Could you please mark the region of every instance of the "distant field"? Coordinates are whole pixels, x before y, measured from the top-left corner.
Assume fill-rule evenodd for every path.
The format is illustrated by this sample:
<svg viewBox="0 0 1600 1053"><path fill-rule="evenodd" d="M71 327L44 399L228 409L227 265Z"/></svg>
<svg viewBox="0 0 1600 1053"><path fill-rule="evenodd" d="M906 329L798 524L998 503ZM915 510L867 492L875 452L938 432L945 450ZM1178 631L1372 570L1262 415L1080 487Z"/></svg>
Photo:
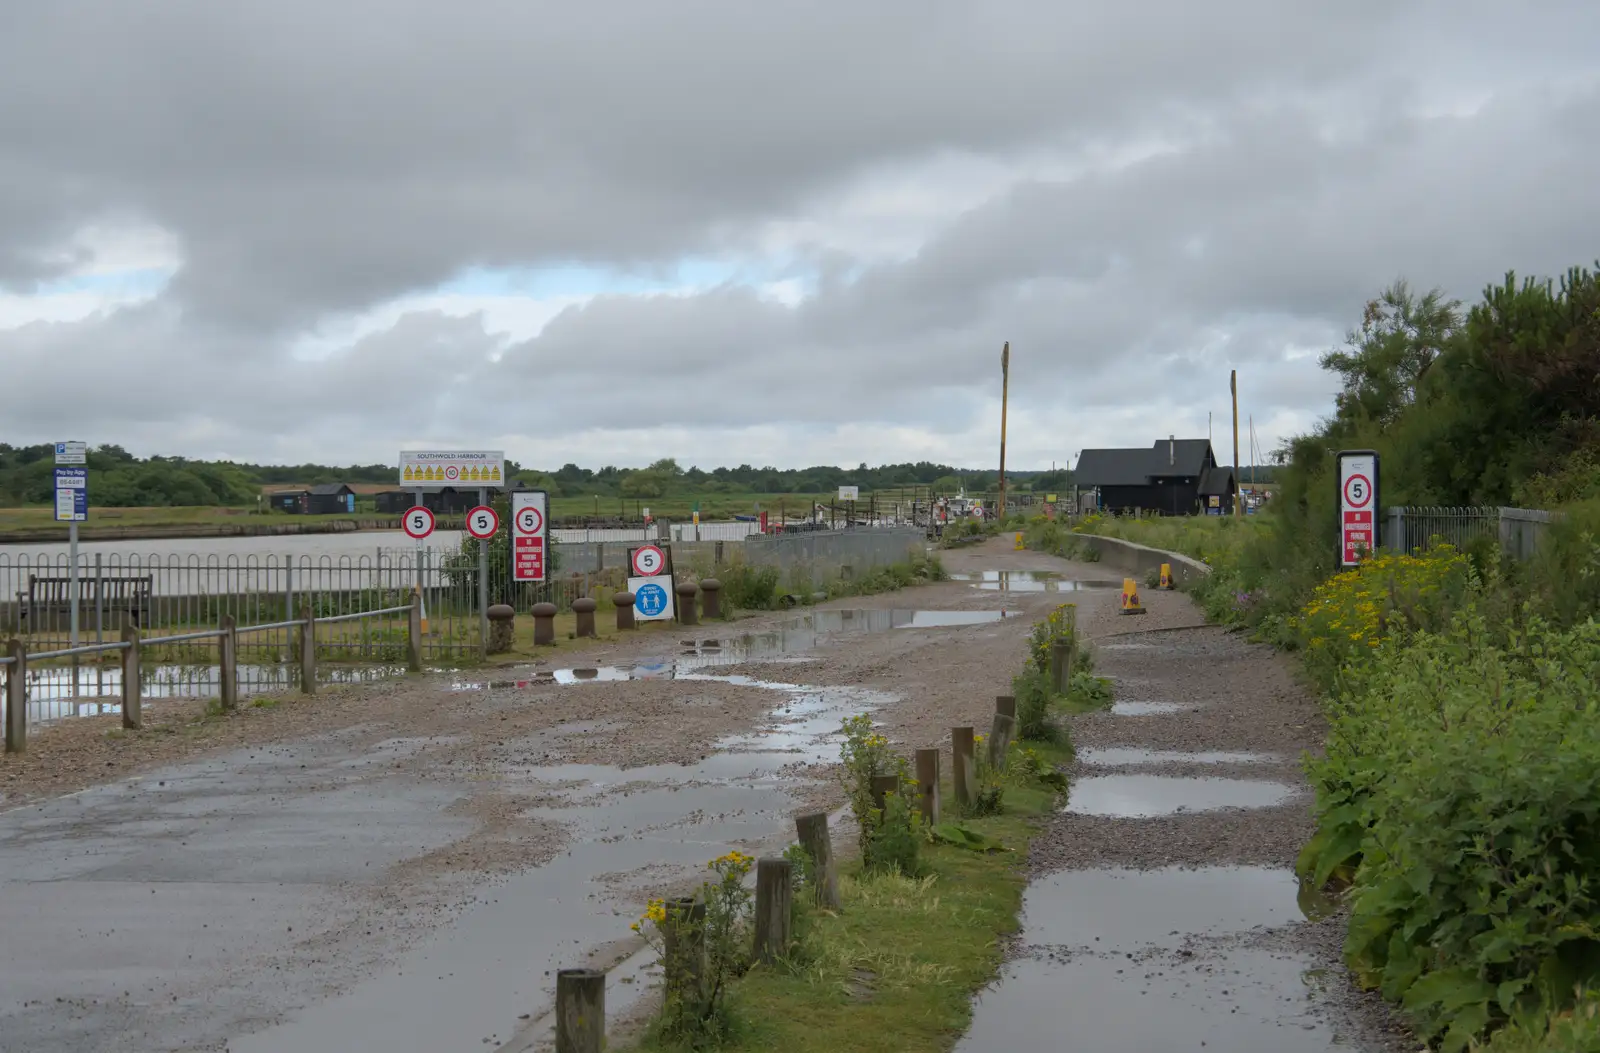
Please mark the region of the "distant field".
<svg viewBox="0 0 1600 1053"><path fill-rule="evenodd" d="M780 511L794 518L806 515L814 502L826 505L833 495L779 494L719 494L682 494L663 498L619 500L615 497L557 497L552 500L552 516L557 519L572 517L636 518L645 507L656 520L688 521L697 502L703 521L726 520L738 515L754 515L767 510L775 519ZM309 521L354 520L398 523L398 517L381 515L371 510L339 515L301 516L272 512L259 512L253 507L91 507L83 534L89 537L99 530L172 529L189 526L201 531L249 526L285 525ZM52 507L43 505L18 508L0 508L0 540L4 535L61 529L63 524L54 523ZM391 488L376 484L362 484L353 488L360 494ZM870 495L864 495L858 510L868 507ZM295 488L276 484L270 490Z"/></svg>

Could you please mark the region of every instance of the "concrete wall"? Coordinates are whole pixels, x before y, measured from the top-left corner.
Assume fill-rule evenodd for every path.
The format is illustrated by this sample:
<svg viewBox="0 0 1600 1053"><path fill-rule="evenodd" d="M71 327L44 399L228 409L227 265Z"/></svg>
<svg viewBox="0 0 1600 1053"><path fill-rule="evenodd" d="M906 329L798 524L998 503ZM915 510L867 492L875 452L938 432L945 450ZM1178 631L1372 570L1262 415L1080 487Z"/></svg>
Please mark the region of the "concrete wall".
<svg viewBox="0 0 1600 1053"><path fill-rule="evenodd" d="M852 575L859 576L874 568L905 562L913 552L926 552L926 534L918 528L895 527L813 532L748 538L741 546L744 560L754 565L779 567L785 574L809 575L810 579L818 582L840 577L847 566Z"/></svg>
<svg viewBox="0 0 1600 1053"><path fill-rule="evenodd" d="M1149 573L1158 572L1162 563L1170 563L1175 583L1180 586L1188 585L1209 574L1210 568L1202 562L1180 554L1167 552L1120 539L1086 534L1075 535L1088 547L1099 553L1102 565L1122 572L1127 576L1142 580Z"/></svg>

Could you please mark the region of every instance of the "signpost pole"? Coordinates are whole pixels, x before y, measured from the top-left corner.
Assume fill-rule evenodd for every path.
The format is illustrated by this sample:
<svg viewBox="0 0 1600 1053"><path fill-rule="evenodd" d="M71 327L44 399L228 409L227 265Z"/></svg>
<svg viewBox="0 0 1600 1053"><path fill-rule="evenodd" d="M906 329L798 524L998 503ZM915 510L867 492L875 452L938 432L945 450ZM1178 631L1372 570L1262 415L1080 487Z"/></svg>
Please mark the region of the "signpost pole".
<svg viewBox="0 0 1600 1053"><path fill-rule="evenodd" d="M79 647L80 616L79 533L77 520L73 520L69 525L69 561L70 647L75 648ZM73 673L73 698L79 697L79 683L80 658L74 654L72 663Z"/></svg>
<svg viewBox="0 0 1600 1053"><path fill-rule="evenodd" d="M1237 371L1233 369L1230 373L1230 389L1232 400L1233 438L1233 467L1234 481L1233 504L1233 514L1236 518L1242 518L1243 511L1238 489L1240 465L1239 456L1238 404L1237 393Z"/></svg>
<svg viewBox="0 0 1600 1053"><path fill-rule="evenodd" d="M1002 371L1002 406L999 465L999 507L997 513L997 521L1003 524L1006 514L1006 493L1007 489L1005 465L1006 451L1006 422L1008 403L1009 369L1009 340L1003 346L1001 359Z"/></svg>
<svg viewBox="0 0 1600 1053"><path fill-rule="evenodd" d="M489 539L480 538L479 543L478 599L480 611L480 660L486 660L488 655L489 627L487 614L488 604L488 552L490 543ZM486 505L488 501L488 488L479 488L479 505Z"/></svg>

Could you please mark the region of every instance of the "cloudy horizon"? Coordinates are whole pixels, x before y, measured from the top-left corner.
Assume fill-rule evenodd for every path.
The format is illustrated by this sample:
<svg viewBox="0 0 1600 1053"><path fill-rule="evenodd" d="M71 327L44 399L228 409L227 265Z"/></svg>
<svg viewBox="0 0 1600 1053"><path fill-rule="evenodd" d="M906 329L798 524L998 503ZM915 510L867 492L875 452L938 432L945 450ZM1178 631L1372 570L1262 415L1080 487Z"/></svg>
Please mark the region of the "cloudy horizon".
<svg viewBox="0 0 1600 1053"><path fill-rule="evenodd" d="M1405 3L1155 2L1113 12L1098 5L1020 2L758 7L718 0L563 7L413 1L136 4L8 4L0 22L0 441L22 444L76 438L151 453L269 463L389 463L402 448L501 448L524 465L811 465L933 461L969 468L992 464L998 449L1001 344L1012 343L1007 467L1029 470L1069 463L1080 449L1205 435L1211 414L1219 461L1232 461L1228 370L1240 376L1241 459L1249 463L1249 420L1265 453L1331 411L1336 382L1316 364L1360 319L1362 304L1398 277L1470 302L1507 273L1550 277L1599 257L1600 4L1540 0L1516 9L1474 0Z"/></svg>

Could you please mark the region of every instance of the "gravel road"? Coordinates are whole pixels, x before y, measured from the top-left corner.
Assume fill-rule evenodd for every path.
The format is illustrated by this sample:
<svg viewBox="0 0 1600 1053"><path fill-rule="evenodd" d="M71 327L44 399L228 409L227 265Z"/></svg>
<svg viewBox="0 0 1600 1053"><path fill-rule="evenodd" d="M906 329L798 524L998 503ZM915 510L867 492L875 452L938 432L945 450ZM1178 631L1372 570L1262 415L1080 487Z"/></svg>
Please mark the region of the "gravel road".
<svg viewBox="0 0 1600 1053"><path fill-rule="evenodd" d="M555 966L627 956L626 925L646 897L683 884L724 848L781 844L794 810L842 803L829 762L840 717L868 710L901 749L946 745L950 726L984 725L1025 657L1029 627L1058 603L1072 601L1120 700L1177 701L1183 711L1158 717L1082 716L1074 725L1080 747L1268 753L1225 774L1295 785L1297 753L1320 740L1317 713L1276 656L1205 627L1186 597L1148 592L1145 616L1120 617L1114 588L1068 591L1061 581L1104 581L1107 571L993 543L943 554L949 571L981 579L986 572L1042 572L1041 582L954 581L708 627L641 634L505 668L328 688L311 700L288 697L211 719L197 702L150 706L145 732L122 734L114 717L83 718L36 730L28 755L0 760L0 890L0 920L55 948L41 958L0 955L0 1033L24 1036L33 1051L227 1049L240 1053L357 1042L389 1049L533 1049ZM1063 813L1039 841L1031 864L1038 875L1074 868L1290 862L1308 827L1303 795L1272 808L1133 819ZM1384 1028L1371 1000L1350 994L1337 961L1337 920L1254 933L1336 976L1319 1003L1366 1039ZM134 931L153 889L189 889L182 920L192 931L130 971L107 966L101 931ZM1169 759L1161 764L1079 765L1080 787L1107 775L1218 775L1219 765ZM980 624L885 629L889 611L969 612ZM262 911L250 940L226 940L209 922ZM263 882L241 906L229 881ZM608 999L623 1013L634 990L621 986Z"/></svg>

